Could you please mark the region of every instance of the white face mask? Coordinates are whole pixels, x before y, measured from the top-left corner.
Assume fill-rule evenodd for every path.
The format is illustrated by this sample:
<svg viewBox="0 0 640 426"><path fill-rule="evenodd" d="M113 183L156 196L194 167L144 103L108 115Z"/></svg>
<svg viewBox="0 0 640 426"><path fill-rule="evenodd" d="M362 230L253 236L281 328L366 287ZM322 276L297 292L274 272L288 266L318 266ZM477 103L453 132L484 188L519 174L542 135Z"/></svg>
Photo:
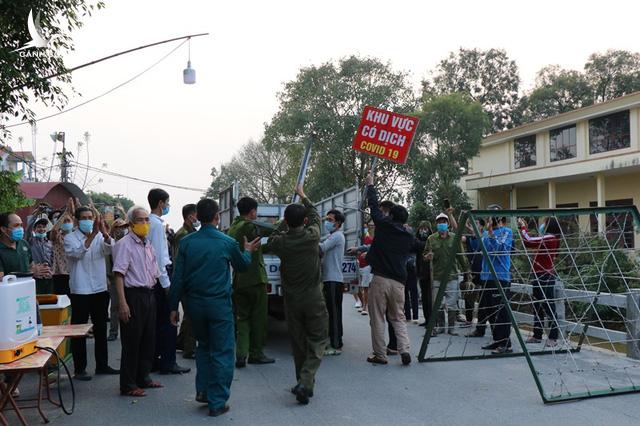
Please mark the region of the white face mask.
<svg viewBox="0 0 640 426"><path fill-rule="evenodd" d="M196 220L192 222L192 226L195 228L199 228L201 226L201 222L200 221L196 219Z"/></svg>

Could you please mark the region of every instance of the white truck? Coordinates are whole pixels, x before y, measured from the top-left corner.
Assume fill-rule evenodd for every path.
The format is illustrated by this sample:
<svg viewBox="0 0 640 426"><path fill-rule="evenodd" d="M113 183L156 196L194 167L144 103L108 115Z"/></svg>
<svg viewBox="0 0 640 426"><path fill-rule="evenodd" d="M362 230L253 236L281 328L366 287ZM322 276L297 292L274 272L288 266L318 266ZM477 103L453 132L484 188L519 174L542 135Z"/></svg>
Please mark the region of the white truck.
<svg viewBox="0 0 640 426"><path fill-rule="evenodd" d="M315 204L321 217L325 216L329 210L334 208L340 210L345 216L345 223L343 227L346 241L345 248L358 245L362 220L359 208L360 204L360 191L356 185ZM269 314L282 319L284 314L280 271L280 260L276 255L265 254L264 258L268 281L267 291L269 296ZM241 195L239 184L235 183L220 193L219 199L220 211L220 228L224 233L228 230L238 212L235 206ZM345 288L348 288L350 293L357 292L359 284L359 269L356 257L345 255L342 267L344 278ZM273 224L284 216L285 204L258 204L258 221ZM323 234L325 230L321 227Z"/></svg>

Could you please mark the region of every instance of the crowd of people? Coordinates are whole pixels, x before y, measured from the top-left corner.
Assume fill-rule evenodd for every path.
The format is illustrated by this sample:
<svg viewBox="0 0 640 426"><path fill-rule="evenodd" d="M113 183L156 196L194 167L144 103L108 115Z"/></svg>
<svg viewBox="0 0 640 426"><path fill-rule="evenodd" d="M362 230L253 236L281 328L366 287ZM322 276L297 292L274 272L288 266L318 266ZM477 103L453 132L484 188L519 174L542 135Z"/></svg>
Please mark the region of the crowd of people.
<svg viewBox="0 0 640 426"><path fill-rule="evenodd" d="M411 344L406 323L418 324L420 300L425 326L436 311L433 334L458 335L456 324L463 327L477 323L468 337L483 337L489 324L493 340L482 348L499 353L511 352L510 323L495 277L507 293L511 280L510 253L514 244L513 234L504 216L476 222L481 236L469 231L461 238L455 238L459 227L450 208L435 218L435 230L424 220L415 231L407 224L409 215L406 207L387 201L379 202L371 173L367 179L366 194L370 217L361 246L345 248L344 213L332 209L322 219L300 185L295 190L301 201L287 206L282 221L274 228L257 221L258 202L247 196L237 201L238 214L226 234L218 229L220 218L218 203L206 198L182 208L183 226L173 234L163 220L170 210L169 193L159 188L148 192L148 208L136 205L109 226L94 206L82 206L72 199L61 214L36 216L27 228L27 240L21 218L15 213L0 213L0 278L9 273L32 273L39 294L67 294L71 301L71 324L93 323L95 375L120 375L119 391L123 396L144 397L149 389L164 387L150 373L185 374L191 370L177 364L177 351L196 361L196 402L208 404L211 417L226 413L234 371L249 364L264 365L276 362L265 354L267 315L267 280L263 252L279 256L287 326L291 339L296 381L291 390L300 404L308 404L314 393L317 373L324 355L339 355L343 349L343 262L345 253L357 254L361 277L355 306L370 320L372 353L367 362L386 365L389 356L400 355L402 366L411 364ZM557 336L555 314L546 299L553 298L553 266L560 230L556 219L549 218L536 236L530 236L526 221L518 223L523 242L536 253L533 265L536 324L529 343L541 342L544 317L552 323L548 343L553 345ZM87 368L86 339L72 340L75 380L92 380ZM122 346L119 370L109 365L107 342L119 338ZM433 306L441 287L446 289L440 306ZM481 247L490 255L482 257Z"/></svg>

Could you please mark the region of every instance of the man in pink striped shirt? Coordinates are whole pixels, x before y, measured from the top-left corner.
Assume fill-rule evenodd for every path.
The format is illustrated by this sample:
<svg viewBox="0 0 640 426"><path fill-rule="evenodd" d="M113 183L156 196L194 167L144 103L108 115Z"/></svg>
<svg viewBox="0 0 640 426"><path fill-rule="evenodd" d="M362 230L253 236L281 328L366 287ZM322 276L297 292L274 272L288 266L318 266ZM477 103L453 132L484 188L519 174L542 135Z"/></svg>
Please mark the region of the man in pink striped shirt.
<svg viewBox="0 0 640 426"><path fill-rule="evenodd" d="M122 346L120 376L120 391L123 396L146 397L145 388L161 388L161 384L152 380L150 374L154 356L156 319L156 302L153 288L159 276L155 253L152 245L146 238L150 230L149 213L143 207L133 206L127 214L131 232L119 240L113 250L114 264L113 268L119 301L119 313Z"/></svg>

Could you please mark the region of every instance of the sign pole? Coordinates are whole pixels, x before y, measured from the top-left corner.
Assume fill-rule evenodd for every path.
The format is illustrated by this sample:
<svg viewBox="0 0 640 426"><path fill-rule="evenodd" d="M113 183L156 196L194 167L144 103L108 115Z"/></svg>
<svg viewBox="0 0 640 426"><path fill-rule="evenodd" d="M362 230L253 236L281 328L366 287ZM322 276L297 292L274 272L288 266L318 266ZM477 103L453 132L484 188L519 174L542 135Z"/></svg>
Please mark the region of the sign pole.
<svg viewBox="0 0 640 426"><path fill-rule="evenodd" d="M298 177L296 182L296 186L301 185L304 183L308 167L310 160L312 144L315 137L313 134L310 140L307 142L303 156L301 165ZM292 198L292 203L295 203L299 201L299 196L295 193Z"/></svg>

